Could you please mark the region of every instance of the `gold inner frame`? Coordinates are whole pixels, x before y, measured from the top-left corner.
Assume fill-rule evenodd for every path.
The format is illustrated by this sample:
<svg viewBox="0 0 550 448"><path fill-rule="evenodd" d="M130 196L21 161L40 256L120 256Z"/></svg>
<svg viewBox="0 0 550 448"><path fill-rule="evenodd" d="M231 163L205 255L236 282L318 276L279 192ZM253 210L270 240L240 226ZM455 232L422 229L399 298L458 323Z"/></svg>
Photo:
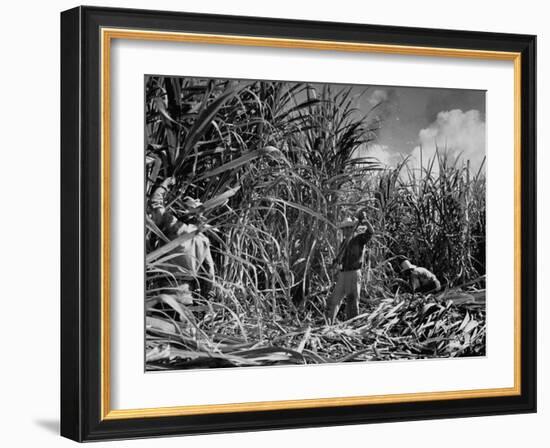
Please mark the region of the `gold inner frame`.
<svg viewBox="0 0 550 448"><path fill-rule="evenodd" d="M148 31L128 29L101 28L101 35L101 239L101 407L101 420L172 416L271 410L300 409L324 407L474 398L512 396L521 394L521 176L521 53L507 52L361 43L294 39L287 39L205 34ZM343 397L200 405L131 409L110 409L110 386L111 373L110 366L110 121L110 51L112 39L121 39L267 47L378 53L421 56L448 57L513 61L514 65L514 301L514 387L483 389Z"/></svg>

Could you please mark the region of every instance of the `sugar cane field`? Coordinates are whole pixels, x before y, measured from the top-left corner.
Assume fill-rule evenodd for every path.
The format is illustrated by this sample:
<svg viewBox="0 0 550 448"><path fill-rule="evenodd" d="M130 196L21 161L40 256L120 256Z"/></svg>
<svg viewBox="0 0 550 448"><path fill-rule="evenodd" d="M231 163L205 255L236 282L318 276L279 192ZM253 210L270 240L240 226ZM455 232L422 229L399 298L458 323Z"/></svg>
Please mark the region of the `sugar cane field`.
<svg viewBox="0 0 550 448"><path fill-rule="evenodd" d="M145 326L146 370L167 370L382 361L482 356L486 355L486 268L485 264L486 194L485 153L460 143L473 136L473 127L457 128L447 124L455 116L477 119L477 115L457 112L458 107L436 115L426 122L407 120L407 100L418 107L418 91L367 86L160 76L145 76ZM406 130L434 143L430 150L421 140L411 143L410 150L392 150ZM446 102L458 97L464 104L474 93L442 92ZM437 139L437 126L464 139ZM401 96L401 110L388 92ZM380 156L381 141L386 141L387 152Z"/></svg>

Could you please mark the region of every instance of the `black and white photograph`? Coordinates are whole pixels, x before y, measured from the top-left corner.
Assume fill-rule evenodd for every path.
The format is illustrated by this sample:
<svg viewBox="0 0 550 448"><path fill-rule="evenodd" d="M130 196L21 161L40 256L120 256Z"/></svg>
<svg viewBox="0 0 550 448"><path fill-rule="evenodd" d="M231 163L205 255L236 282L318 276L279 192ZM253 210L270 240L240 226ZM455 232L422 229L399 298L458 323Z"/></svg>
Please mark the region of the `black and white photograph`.
<svg viewBox="0 0 550 448"><path fill-rule="evenodd" d="M486 128L485 91L401 86L324 84L299 81L249 80L148 75L144 79L145 185L145 366L147 371L406 360L486 356Z"/></svg>

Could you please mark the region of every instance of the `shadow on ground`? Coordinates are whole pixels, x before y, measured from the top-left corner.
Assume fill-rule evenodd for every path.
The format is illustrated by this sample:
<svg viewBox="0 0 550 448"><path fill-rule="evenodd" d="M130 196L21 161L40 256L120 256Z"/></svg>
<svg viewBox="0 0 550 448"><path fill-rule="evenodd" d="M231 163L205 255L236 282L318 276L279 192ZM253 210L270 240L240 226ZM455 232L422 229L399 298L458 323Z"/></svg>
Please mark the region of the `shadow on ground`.
<svg viewBox="0 0 550 448"><path fill-rule="evenodd" d="M56 434L59 434L60 430L60 425L58 420L54 419L38 419L33 422L37 425L42 428L48 432Z"/></svg>

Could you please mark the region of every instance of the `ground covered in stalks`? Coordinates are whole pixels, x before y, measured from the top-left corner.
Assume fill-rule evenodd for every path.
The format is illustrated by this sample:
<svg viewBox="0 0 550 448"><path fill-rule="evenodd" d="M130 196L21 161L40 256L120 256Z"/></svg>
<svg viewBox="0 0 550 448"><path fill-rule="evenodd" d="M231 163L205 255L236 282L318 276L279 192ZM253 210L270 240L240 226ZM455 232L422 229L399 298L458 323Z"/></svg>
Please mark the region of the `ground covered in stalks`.
<svg viewBox="0 0 550 448"><path fill-rule="evenodd" d="M185 197L200 200L205 222L196 230L209 238L215 270L215 290L205 298L195 293L193 304L183 304L164 292L168 283L177 286L172 250L190 236L170 241L153 222L148 207L145 232L146 248L146 368L150 370L252 366L472 356L484 356L486 341L485 270L485 176L483 168L473 173L467 160L449 156L444 147L428 163L419 167L406 158L398 166L386 167L367 154L384 122L376 113L378 104L367 110L357 110L357 98L370 92L368 88L265 81L244 81L151 76L146 79L146 198L168 177L176 181L167 193L167 206L176 216L185 215ZM340 246L337 223L363 209L375 232L365 256L359 316L345 322L343 309L333 326L326 321L326 303L337 277L331 266ZM442 290L431 294L410 294L394 263L400 254L435 273L443 285Z"/></svg>
<svg viewBox="0 0 550 448"><path fill-rule="evenodd" d="M364 313L351 320L328 326L324 321L288 319L264 320L244 315L238 321L231 317L226 323L223 311L216 312L214 307L197 307L188 311L183 323L173 320L147 317L148 342L147 347L147 361L150 369L197 368L294 364L308 364L467 356L481 356L485 354L485 291L471 291L467 293L448 292L437 296L431 295L414 298L409 294L381 299L363 308ZM207 310L201 319L195 318L198 308Z"/></svg>

